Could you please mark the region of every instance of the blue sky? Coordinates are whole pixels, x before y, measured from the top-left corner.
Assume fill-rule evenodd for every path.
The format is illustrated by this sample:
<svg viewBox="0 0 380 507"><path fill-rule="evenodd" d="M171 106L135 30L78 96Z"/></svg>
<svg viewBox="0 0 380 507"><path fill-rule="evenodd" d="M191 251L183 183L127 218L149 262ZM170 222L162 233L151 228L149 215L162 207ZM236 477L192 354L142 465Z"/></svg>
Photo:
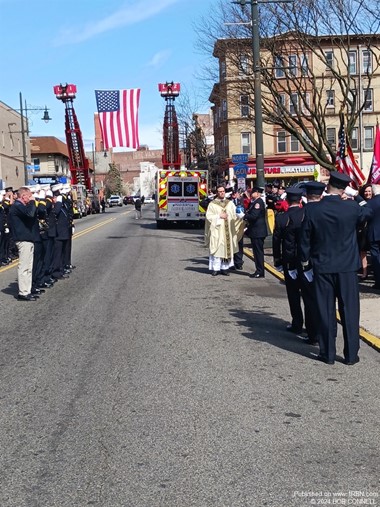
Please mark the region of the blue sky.
<svg viewBox="0 0 380 507"><path fill-rule="evenodd" d="M211 0L0 0L0 23L2 43L2 74L0 78L0 100L14 108L19 109L19 91L30 109L47 106L52 120L47 124L41 121L43 111L29 112L31 136L53 135L64 140L64 104L55 98L52 86L62 83L72 83L77 85L77 95L74 105L87 150L94 139L93 114L96 110L94 89L141 88L139 115L140 144L147 144L151 149L162 148L162 126L165 103L158 92L158 83L169 81L180 82L183 89L196 91L196 70L205 58L194 48L197 35L192 24L199 16L206 16L216 1ZM203 112L207 111L207 96L199 89L205 105Z"/></svg>

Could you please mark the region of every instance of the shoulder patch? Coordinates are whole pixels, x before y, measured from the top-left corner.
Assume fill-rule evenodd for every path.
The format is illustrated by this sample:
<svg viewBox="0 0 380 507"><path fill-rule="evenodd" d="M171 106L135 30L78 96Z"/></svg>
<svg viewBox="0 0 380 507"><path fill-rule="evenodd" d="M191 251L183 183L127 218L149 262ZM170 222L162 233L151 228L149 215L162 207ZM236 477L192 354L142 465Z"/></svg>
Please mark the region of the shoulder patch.
<svg viewBox="0 0 380 507"><path fill-rule="evenodd" d="M254 206L255 209L259 209L260 208L260 204L258 203L257 202Z"/></svg>

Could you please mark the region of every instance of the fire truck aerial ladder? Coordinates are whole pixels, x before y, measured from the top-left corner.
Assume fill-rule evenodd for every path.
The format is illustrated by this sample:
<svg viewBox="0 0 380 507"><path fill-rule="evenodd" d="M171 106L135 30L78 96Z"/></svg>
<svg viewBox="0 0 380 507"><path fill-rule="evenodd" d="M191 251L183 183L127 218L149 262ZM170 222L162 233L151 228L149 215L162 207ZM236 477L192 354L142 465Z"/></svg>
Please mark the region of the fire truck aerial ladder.
<svg viewBox="0 0 380 507"><path fill-rule="evenodd" d="M181 164L181 160L179 146L179 133L177 117L174 104L175 98L179 96L180 88L180 83L166 83L160 83L158 86L161 96L165 99L166 103L165 113L163 127L163 152L162 161L164 169L180 169Z"/></svg>
<svg viewBox="0 0 380 507"><path fill-rule="evenodd" d="M207 196L208 178L208 171L187 170L181 167L181 160L179 142L179 133L177 117L174 105L175 98L180 94L180 83L167 82L158 84L159 92L166 102L163 129L163 154L162 159L163 169L157 171L156 182L156 204L155 215L157 228L164 228L169 222L178 223L188 222L196 224L200 227L204 226L205 220L205 209L203 205L204 200Z"/></svg>
<svg viewBox="0 0 380 507"><path fill-rule="evenodd" d="M85 155L82 135L77 118L73 104L73 100L75 99L77 90L76 85L70 84L60 85L54 86L54 92L57 99L62 101L65 105L65 132L67 145L69 153L69 162L71 174L71 185L84 185L86 190L91 191L91 180L89 172L89 162Z"/></svg>

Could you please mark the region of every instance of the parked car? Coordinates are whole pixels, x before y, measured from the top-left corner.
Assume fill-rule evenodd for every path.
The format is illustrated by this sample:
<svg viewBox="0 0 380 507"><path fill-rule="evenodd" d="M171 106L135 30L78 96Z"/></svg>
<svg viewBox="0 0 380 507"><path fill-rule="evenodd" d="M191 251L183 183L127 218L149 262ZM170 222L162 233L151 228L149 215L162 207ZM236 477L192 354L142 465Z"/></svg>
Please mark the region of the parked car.
<svg viewBox="0 0 380 507"><path fill-rule="evenodd" d="M125 196L123 199L123 201L124 205L133 204L134 202L133 196Z"/></svg>
<svg viewBox="0 0 380 507"><path fill-rule="evenodd" d="M146 196L144 202L145 204L150 203L154 203L154 200L152 196L148 196L147 198Z"/></svg>
<svg viewBox="0 0 380 507"><path fill-rule="evenodd" d="M123 204L123 200L121 196L117 195L111 195L108 201L109 207L111 208L114 206L120 206L120 208Z"/></svg>

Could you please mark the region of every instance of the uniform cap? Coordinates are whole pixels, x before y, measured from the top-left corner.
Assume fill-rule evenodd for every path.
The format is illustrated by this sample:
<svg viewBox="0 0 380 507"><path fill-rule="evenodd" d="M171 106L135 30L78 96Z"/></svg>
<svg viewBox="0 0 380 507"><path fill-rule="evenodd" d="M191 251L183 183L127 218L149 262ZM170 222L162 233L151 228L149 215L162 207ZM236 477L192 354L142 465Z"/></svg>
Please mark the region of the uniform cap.
<svg viewBox="0 0 380 507"><path fill-rule="evenodd" d="M5 190L5 192L13 192L13 187L6 187Z"/></svg>
<svg viewBox="0 0 380 507"><path fill-rule="evenodd" d="M50 190L46 190L46 196L52 197L53 195L53 194L52 190L48 189Z"/></svg>
<svg viewBox="0 0 380 507"><path fill-rule="evenodd" d="M325 189L325 184L320 182L314 181L307 181L309 182L304 182L302 185L305 190L306 190L306 194L311 195L322 195L322 194Z"/></svg>
<svg viewBox="0 0 380 507"><path fill-rule="evenodd" d="M330 174L329 184L330 184L336 188L344 190L352 181L350 177L345 174L337 172L338 171L331 171Z"/></svg>
<svg viewBox="0 0 380 507"><path fill-rule="evenodd" d="M254 186L252 189L252 193L253 192L263 193L264 191L264 189L263 188L258 186Z"/></svg>
<svg viewBox="0 0 380 507"><path fill-rule="evenodd" d="M291 199L296 198L301 199L303 193L303 189L298 187L289 187L287 188L286 189L286 196Z"/></svg>
<svg viewBox="0 0 380 507"><path fill-rule="evenodd" d="M56 192L62 190L63 186L62 182L57 184L51 186L51 188L52 192Z"/></svg>

